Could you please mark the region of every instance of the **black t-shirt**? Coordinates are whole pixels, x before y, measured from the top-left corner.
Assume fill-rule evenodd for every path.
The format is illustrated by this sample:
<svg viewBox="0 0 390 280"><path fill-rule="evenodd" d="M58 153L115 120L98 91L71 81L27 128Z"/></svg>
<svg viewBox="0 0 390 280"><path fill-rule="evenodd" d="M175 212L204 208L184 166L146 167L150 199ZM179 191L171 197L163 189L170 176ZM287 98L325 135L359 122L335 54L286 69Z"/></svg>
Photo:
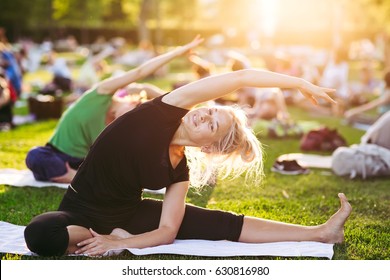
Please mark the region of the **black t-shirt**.
<svg viewBox="0 0 390 280"><path fill-rule="evenodd" d="M174 170L169 158L169 146L173 136L180 124L182 117L189 111L162 102L162 96L145 103L120 117L112 123L101 133L92 146L85 160L79 169L71 185L76 192L76 199L89 207L100 209L127 209L132 203L136 204L140 201L143 188L154 189L161 189L177 182L188 181L189 174L185 156Z"/></svg>

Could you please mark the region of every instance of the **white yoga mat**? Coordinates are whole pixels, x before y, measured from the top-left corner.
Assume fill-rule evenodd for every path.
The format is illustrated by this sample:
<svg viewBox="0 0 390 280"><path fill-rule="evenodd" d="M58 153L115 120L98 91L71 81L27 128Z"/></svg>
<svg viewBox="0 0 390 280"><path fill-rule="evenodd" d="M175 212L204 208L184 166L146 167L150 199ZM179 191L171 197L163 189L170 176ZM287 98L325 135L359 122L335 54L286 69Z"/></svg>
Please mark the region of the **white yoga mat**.
<svg viewBox="0 0 390 280"><path fill-rule="evenodd" d="M319 155L315 154L293 153L289 153L291 154L284 154L280 156L276 159L280 161L285 160L296 160L300 166L307 168L316 168L331 169L332 157L332 156Z"/></svg>
<svg viewBox="0 0 390 280"><path fill-rule="evenodd" d="M197 256L218 257L247 256L272 256L295 257L303 256L310 257L324 257L330 259L333 257L333 244L329 244L317 242L281 242L254 244L225 241L191 240L177 240L172 244L140 249L134 249L130 248L121 250L113 250L109 251L104 255L109 256L118 254L126 250L135 255L168 254ZM23 233L25 227L1 221L0 222L0 252L27 255L35 255L26 248Z"/></svg>
<svg viewBox="0 0 390 280"><path fill-rule="evenodd" d="M23 187L27 186L34 187L53 187L53 186L61 188L67 189L69 184L50 182L37 181L30 170L5 169L0 169L0 184L8 185L18 187Z"/></svg>
<svg viewBox="0 0 390 280"><path fill-rule="evenodd" d="M31 171L27 169L26 170L10 169L0 169L0 185L8 185L18 187L27 187L25 186L34 187L57 187L67 189L69 184L50 182L36 181ZM156 194L165 194L165 188L160 190L154 190L144 189L145 192Z"/></svg>

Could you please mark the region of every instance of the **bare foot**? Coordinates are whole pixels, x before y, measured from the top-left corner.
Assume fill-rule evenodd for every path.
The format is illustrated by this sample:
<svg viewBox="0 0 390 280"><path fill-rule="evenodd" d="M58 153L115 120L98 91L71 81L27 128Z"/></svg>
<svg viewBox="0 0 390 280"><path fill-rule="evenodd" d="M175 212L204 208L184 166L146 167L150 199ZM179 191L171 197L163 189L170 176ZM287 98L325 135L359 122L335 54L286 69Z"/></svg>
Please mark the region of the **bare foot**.
<svg viewBox="0 0 390 280"><path fill-rule="evenodd" d="M331 243L333 244L338 243L342 243L344 240L344 225L350 214L352 210L352 208L348 201L346 197L343 193L339 193L338 195L340 199L341 207L326 223L321 226L323 230L322 235L322 241L326 243Z"/></svg>

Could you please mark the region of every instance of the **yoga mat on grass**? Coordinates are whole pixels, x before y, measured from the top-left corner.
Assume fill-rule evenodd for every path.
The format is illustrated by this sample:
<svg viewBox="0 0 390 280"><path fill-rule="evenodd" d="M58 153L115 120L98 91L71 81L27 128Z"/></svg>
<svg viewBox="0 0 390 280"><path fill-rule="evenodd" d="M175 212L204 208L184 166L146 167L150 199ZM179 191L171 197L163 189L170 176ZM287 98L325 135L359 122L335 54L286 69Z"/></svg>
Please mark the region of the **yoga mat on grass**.
<svg viewBox="0 0 390 280"><path fill-rule="evenodd" d="M332 157L332 156L319 155L315 154L292 153L291 153L289 154L284 154L278 157L277 160L281 161L286 160L296 160L300 166L307 168L316 168L331 169Z"/></svg>
<svg viewBox="0 0 390 280"><path fill-rule="evenodd" d="M195 256L220 257L247 256L270 256L293 257L298 257L302 256L309 257L319 257L331 259L333 256L333 244L329 244L317 242L279 242L256 244L244 243L225 241L190 240L175 240L173 244L168 245L164 245L141 249L134 249L130 248L119 250L110 250L104 255L110 256L119 254L125 250L127 250L135 255L169 254ZM27 247L25 243L23 233L25 227L1 221L0 222L0 252L25 255L34 255Z"/></svg>
<svg viewBox="0 0 390 280"><path fill-rule="evenodd" d="M27 186L34 187L53 187L53 186L61 188L67 189L69 184L50 182L37 181L30 170L5 169L0 169L0 184L8 185L18 187L23 187Z"/></svg>
<svg viewBox="0 0 390 280"><path fill-rule="evenodd" d="M0 169L0 185L8 185L18 187L27 187L25 186L34 187L39 187L37 188L46 187L57 187L67 189L69 184L50 182L37 181L34 177L31 171L27 169L26 170L10 169ZM165 194L165 188L160 190L154 190L144 189L145 192L156 194Z"/></svg>

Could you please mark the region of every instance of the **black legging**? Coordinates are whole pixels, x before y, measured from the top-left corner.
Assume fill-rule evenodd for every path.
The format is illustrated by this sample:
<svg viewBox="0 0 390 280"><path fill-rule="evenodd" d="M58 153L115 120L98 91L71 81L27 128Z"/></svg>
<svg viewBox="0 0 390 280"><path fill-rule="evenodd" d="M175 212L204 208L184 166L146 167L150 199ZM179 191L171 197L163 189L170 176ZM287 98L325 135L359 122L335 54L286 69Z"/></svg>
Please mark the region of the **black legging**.
<svg viewBox="0 0 390 280"><path fill-rule="evenodd" d="M134 214L124 222L115 226L111 225L102 225L107 221L93 222L85 216L76 212L66 211L57 211L45 213L34 218L26 228L24 234L27 245L31 251L43 256L61 255L65 254L68 246L69 236L66 226L73 225L77 225L93 229L102 234L108 234L116 227L122 228L132 234L139 234L157 229L159 224L162 207L162 200L143 199L139 204ZM186 205L185 214L176 239L194 239L217 240L226 240L237 241L241 233L243 222L243 215L237 215L233 213L216 210L206 209L190 205Z"/></svg>

